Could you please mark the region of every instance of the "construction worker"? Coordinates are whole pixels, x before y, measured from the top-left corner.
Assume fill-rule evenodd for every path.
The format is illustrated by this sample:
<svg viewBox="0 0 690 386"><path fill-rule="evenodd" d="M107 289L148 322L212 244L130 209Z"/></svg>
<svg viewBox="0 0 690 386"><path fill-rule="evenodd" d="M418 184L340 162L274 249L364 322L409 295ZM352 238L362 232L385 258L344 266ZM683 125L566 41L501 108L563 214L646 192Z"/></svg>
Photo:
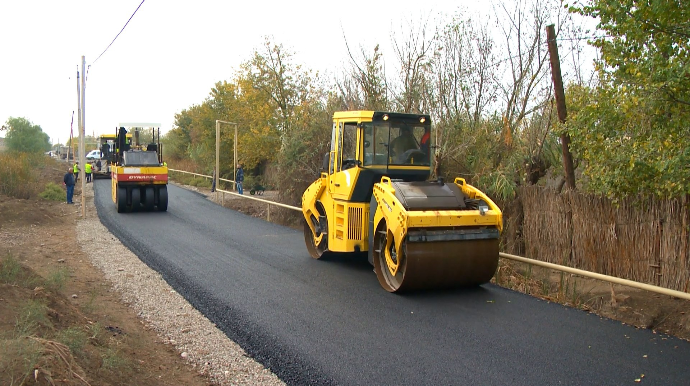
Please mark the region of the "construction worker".
<svg viewBox="0 0 690 386"><path fill-rule="evenodd" d="M73 170L75 182L75 184L78 179L79 171L79 163L77 160L73 166Z"/></svg>
<svg viewBox="0 0 690 386"><path fill-rule="evenodd" d="M91 182L92 165L90 163L86 163L85 166L85 171L86 181L87 183Z"/></svg>
<svg viewBox="0 0 690 386"><path fill-rule="evenodd" d="M421 139L420 144L420 150L427 154L429 153L430 146L430 129L427 127L424 134Z"/></svg>

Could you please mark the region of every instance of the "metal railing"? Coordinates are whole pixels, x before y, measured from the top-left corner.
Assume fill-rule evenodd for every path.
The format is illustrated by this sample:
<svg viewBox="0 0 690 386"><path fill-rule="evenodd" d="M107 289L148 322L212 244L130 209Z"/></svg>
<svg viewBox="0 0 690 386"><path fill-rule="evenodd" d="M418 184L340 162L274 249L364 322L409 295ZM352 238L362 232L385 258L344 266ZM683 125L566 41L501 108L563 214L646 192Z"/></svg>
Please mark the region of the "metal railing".
<svg viewBox="0 0 690 386"><path fill-rule="evenodd" d="M301 212L302 210L301 208L269 200L263 199L256 197L244 195L234 192L226 190L220 189L216 186L215 192L221 194L220 198L221 204L224 204L225 194L229 194L243 198L257 201L262 202L267 204L267 221L270 221L270 210L271 206L276 206L284 208ZM174 169L169 169L169 171L177 172L206 178L207 179L211 178L212 180L213 176L206 175ZM219 178L219 181L229 182L235 184L235 181L227 179Z"/></svg>
<svg viewBox="0 0 690 386"><path fill-rule="evenodd" d="M505 253L499 253L499 257L511 260L542 267L556 270L584 277L595 279L639 289L687 300L690 300L690 293L683 292L666 288L611 276L583 270L556 264ZM248 199L268 203L267 220L270 221L270 206L273 205L297 211L302 212L301 208L254 197L250 196L241 195L237 193L219 189L215 191L233 195ZM203 177L213 178L210 176L178 170L168 169L172 171L190 174ZM235 183L232 180L218 179L220 180Z"/></svg>

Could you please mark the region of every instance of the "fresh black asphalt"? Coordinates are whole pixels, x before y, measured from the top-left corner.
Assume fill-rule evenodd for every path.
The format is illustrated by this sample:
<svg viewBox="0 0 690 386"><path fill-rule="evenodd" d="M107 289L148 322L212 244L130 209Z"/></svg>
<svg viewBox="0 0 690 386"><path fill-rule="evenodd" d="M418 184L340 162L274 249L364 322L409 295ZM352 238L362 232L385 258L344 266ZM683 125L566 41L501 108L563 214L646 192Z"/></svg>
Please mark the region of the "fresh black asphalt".
<svg viewBox="0 0 690 386"><path fill-rule="evenodd" d="M168 212L118 214L110 196L110 180L95 181L95 200L101 222L145 263L162 274L166 281L248 353L290 385L630 385L643 374L640 385L690 385L690 343L544 301L492 285L466 290L394 295L383 290L365 259L338 258L320 262L309 257L301 232L267 222L216 205L199 194L170 185Z"/></svg>

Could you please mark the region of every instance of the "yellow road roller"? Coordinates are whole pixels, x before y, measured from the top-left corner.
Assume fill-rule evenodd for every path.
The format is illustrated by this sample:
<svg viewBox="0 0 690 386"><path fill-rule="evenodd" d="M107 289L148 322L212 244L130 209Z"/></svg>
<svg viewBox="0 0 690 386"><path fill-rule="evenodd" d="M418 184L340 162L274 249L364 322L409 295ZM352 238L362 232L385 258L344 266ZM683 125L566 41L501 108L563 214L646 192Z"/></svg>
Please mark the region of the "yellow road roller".
<svg viewBox="0 0 690 386"><path fill-rule="evenodd" d="M146 145L139 145L139 133L153 124L128 124L127 126L134 130L134 143L124 124L120 124L116 137L116 146L110 166L112 186L112 199L116 206L118 213L142 210L152 211L156 209L160 211L167 211L168 203L167 185L168 181L168 169L162 159L160 140L160 133L158 130L158 139L156 143L156 129L159 129L160 125L152 127L152 141Z"/></svg>
<svg viewBox="0 0 690 386"><path fill-rule="evenodd" d="M302 210L304 217L304 235L307 248L313 258L320 259L331 253L367 253L381 286L390 292L473 286L489 282L498 266L499 238L502 227L502 212L490 198L460 177L448 184L442 179L430 182L431 120L429 115L370 111L334 112L331 150L325 155L320 177L307 188L302 197Z"/></svg>

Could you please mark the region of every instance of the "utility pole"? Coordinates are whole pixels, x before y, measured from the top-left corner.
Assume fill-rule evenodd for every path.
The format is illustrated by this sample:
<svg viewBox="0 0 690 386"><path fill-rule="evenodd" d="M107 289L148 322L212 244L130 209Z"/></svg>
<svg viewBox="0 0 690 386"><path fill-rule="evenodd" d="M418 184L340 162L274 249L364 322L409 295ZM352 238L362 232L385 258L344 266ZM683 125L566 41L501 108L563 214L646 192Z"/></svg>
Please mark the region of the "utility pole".
<svg viewBox="0 0 690 386"><path fill-rule="evenodd" d="M562 76L560 66L560 62L554 26L552 23L546 27L548 45L554 90L557 108L558 117L561 123L566 123L567 114ZM575 190L576 189L573 163L572 156L569 149L570 141L570 135L565 131L560 135L560 139L562 150L562 156L567 188Z"/></svg>
<svg viewBox="0 0 690 386"><path fill-rule="evenodd" d="M81 167L79 172L82 186L81 203L82 219L85 219L85 190L86 186L85 175L85 83L86 79L85 64L85 56L82 56L82 71L81 96L81 103L80 107L81 111L80 122L80 132L79 155L80 163Z"/></svg>

